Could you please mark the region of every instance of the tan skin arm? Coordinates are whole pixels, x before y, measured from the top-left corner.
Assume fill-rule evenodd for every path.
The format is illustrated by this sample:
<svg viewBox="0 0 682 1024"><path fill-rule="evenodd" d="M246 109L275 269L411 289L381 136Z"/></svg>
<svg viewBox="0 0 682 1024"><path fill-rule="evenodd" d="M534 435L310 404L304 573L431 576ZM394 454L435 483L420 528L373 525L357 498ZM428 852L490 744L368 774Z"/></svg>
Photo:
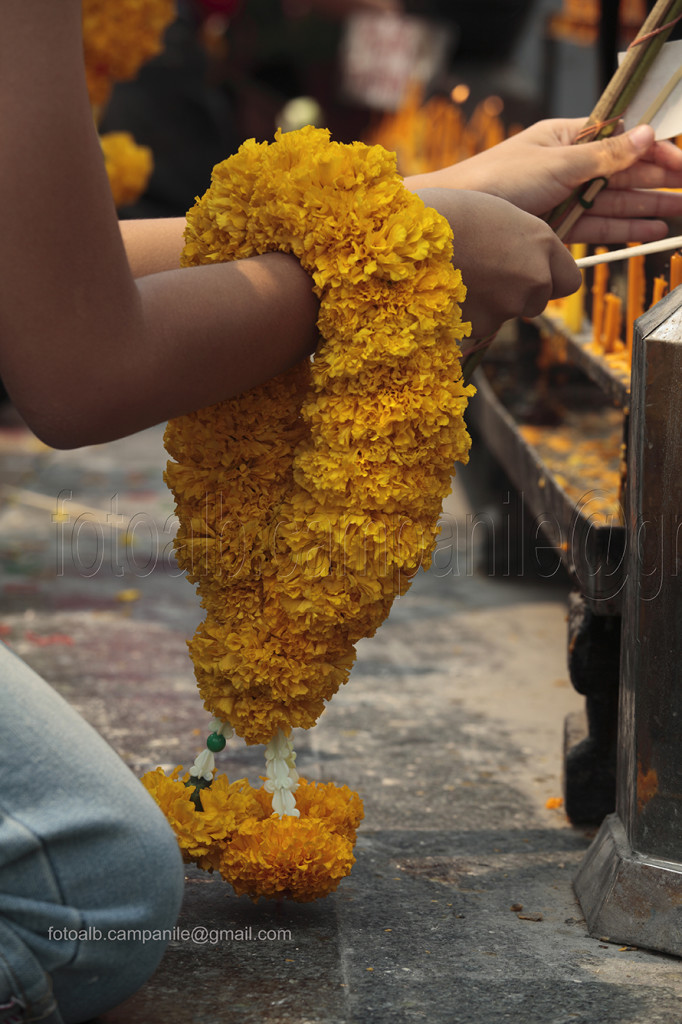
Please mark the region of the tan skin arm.
<svg viewBox="0 0 682 1024"><path fill-rule="evenodd" d="M572 231L572 240L611 243L659 238L667 233L665 218L682 215L682 193L660 190L682 187L682 150L670 144L654 142L652 129L644 128L595 143L570 145L584 122L580 119L556 119L540 122L489 151L440 171L407 178L405 184L450 218L455 234L455 260L469 289L463 315L473 321L473 337L485 336L505 318L537 312L543 297L571 288L564 275L569 272L546 233L534 219L561 201L582 181L602 174L609 178L609 185ZM446 190L466 190L466 206L449 202ZM177 232L181 247L182 221L174 227L163 227L164 238ZM485 206L481 195L475 196L470 189L497 199L498 203ZM499 204L501 198L516 207L516 212ZM535 216L525 219L518 216L520 210Z"/></svg>
<svg viewBox="0 0 682 1024"><path fill-rule="evenodd" d="M290 366L315 348L317 304L309 278L292 256L274 254L230 264L149 274L136 281L131 273L106 178L88 100L82 64L81 0L4 0L0 6L0 125L7 140L0 163L0 195L3 205L0 239L0 375L17 407L38 435L51 444L66 447L112 439L241 392ZM152 257L148 246L138 245L137 272L168 262L178 236L168 231Z"/></svg>
<svg viewBox="0 0 682 1024"><path fill-rule="evenodd" d="M184 244L185 219L180 217L158 218L150 220L125 220L118 222L131 272L137 278L162 271L177 269L179 265L179 260Z"/></svg>
<svg viewBox="0 0 682 1024"><path fill-rule="evenodd" d="M3 206L0 239L0 374L15 404L38 435L52 445L65 447L110 440L242 392L294 364L315 349L317 305L309 278L293 257L276 253L239 262L176 270L182 237L182 220L119 225L112 202L88 100L82 63L81 0L2 0L0 7L0 125L7 141L0 160L0 195ZM447 216L455 231L455 262L461 267L470 291L465 310L479 336L515 313L533 310L548 298L576 289L580 275L562 246L542 222L497 197L447 188L425 191L422 198Z"/></svg>

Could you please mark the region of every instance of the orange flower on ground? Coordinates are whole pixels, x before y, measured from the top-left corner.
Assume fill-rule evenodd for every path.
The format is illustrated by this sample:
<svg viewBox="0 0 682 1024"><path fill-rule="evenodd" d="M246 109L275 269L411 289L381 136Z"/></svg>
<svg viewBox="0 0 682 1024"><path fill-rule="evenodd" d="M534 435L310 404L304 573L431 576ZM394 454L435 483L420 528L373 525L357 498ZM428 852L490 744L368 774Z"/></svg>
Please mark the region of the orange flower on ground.
<svg viewBox="0 0 682 1024"><path fill-rule="evenodd" d="M194 803L192 797L198 782L178 767L168 776L159 768L144 775L141 781L164 813L174 831L185 860L209 871L218 870L239 895L301 901L314 900L336 889L341 879L349 873L354 862L353 849L357 828L364 814L361 798L346 786L338 787L331 783L313 783L301 778L296 792L300 817L272 815L272 795L262 787L254 790L245 779L230 783L226 776L215 776L212 782L197 789Z"/></svg>
<svg viewBox="0 0 682 1024"><path fill-rule="evenodd" d="M260 897L279 899L285 898L300 902L307 902L329 894L350 871L355 860L352 851L353 845L347 838L328 828L325 822L316 818L273 817L260 821L247 821L238 830L235 836L225 848L220 861L220 872L230 883L238 895L247 895L256 900Z"/></svg>

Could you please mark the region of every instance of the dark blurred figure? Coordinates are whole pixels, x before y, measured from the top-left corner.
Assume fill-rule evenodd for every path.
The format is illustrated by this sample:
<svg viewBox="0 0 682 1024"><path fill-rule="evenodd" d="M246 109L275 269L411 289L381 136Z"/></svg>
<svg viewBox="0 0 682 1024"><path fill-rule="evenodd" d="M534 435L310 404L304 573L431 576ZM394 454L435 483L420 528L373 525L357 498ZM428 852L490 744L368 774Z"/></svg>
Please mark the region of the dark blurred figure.
<svg viewBox="0 0 682 1024"><path fill-rule="evenodd" d="M235 7L234 0L178 0L178 19L167 30L164 52L143 67L135 81L116 85L100 126L102 132L122 130L130 132L138 143L150 147L154 158L154 171L146 193L138 202L121 210L120 216L128 218L184 215L194 202L208 187L213 166L234 152L242 141L237 132L231 99L228 93L210 82L208 57L202 42L202 25L208 16L224 17L226 22Z"/></svg>
<svg viewBox="0 0 682 1024"><path fill-rule="evenodd" d="M527 17L535 0L406 0L404 5L406 12L434 18L454 26L457 36L456 57L458 61L480 61L484 63L501 62L509 57L524 27Z"/></svg>
<svg viewBox="0 0 682 1024"><path fill-rule="evenodd" d="M178 0L178 18L167 31L165 51L142 68L135 82L117 84L100 125L102 131L128 130L137 142L152 149L155 167L147 192L136 204L124 208L120 215L127 218L183 215L208 186L212 167L234 152L245 138L269 140L282 120L282 110L292 98L312 96L321 109L320 120L340 142L363 138L376 112L359 99L343 95L339 54L348 17L359 12L388 12L419 16L443 27L451 35L450 62L483 68L504 62L514 47L534 0Z"/></svg>

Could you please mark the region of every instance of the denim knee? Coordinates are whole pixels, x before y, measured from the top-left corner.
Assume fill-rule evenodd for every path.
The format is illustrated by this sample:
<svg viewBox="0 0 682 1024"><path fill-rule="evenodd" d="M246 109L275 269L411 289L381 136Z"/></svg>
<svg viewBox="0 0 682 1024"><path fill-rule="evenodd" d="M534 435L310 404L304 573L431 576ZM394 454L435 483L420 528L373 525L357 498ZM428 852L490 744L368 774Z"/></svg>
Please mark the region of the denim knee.
<svg viewBox="0 0 682 1024"><path fill-rule="evenodd" d="M180 906L184 875L180 853L171 829L154 801L105 741L26 665L0 645L0 955L0 1005L15 999L27 1007L27 1019L51 1003L53 989L65 1024L83 1021L117 1004L134 992L156 968L168 941L147 936L173 927ZM40 733L41 740L26 757L26 737Z"/></svg>
<svg viewBox="0 0 682 1024"><path fill-rule="evenodd" d="M179 849L172 831L154 803L135 821L119 822L119 833L114 843L105 837L110 868L108 884L99 906L81 908L82 925L73 946L74 954L70 963L52 974L53 990L65 1024L86 1020L120 1003L135 993L155 971L167 946L180 909L184 886L184 870Z"/></svg>
<svg viewBox="0 0 682 1024"><path fill-rule="evenodd" d="M113 790L116 813L103 805L103 793L98 794L99 810L80 822L79 827L47 838L31 832L22 821L0 814L5 861L0 867L0 950L16 983L4 997L17 997L26 1005L29 1018L33 1007L45 1005L51 990L65 1024L76 1024L115 1006L133 994L154 972L165 950L181 904L184 878L181 854L168 823L142 786L129 774L129 782ZM85 799L92 807L93 793L85 793Z"/></svg>

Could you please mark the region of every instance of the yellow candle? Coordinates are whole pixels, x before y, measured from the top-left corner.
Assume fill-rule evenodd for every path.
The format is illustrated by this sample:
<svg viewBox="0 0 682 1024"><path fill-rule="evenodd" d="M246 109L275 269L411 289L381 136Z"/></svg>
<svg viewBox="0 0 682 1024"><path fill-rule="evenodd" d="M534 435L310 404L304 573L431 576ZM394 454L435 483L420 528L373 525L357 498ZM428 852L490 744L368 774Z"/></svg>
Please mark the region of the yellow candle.
<svg viewBox="0 0 682 1024"><path fill-rule="evenodd" d="M666 294L668 285L664 276L654 277L653 285L651 306L656 305Z"/></svg>
<svg viewBox="0 0 682 1024"><path fill-rule="evenodd" d="M503 123L499 117L493 117L487 126L485 138L484 148L489 149L505 140L505 135Z"/></svg>
<svg viewBox="0 0 682 1024"><path fill-rule="evenodd" d="M444 133L443 144L444 163L440 166L447 166L458 161L463 125L463 119L461 113L460 108L450 104L448 110Z"/></svg>
<svg viewBox="0 0 682 1024"><path fill-rule="evenodd" d="M678 253L674 253L671 258L670 269L670 291L674 290L682 281L682 254Z"/></svg>
<svg viewBox="0 0 682 1024"><path fill-rule="evenodd" d="M592 290L592 318L593 332L592 337L593 345L600 348L602 343L602 336L604 324L604 300L607 289L609 277L609 266L605 263L595 266ZM608 251L608 247L602 246L595 249L598 255Z"/></svg>
<svg viewBox="0 0 682 1024"><path fill-rule="evenodd" d="M622 322L622 303L619 297L611 293L607 293L605 297L605 311L604 338L603 345L605 354L613 351L615 345L619 338Z"/></svg>
<svg viewBox="0 0 682 1024"><path fill-rule="evenodd" d="M582 331L584 312L585 273L581 270L582 280L580 288L573 294L565 298L562 308L562 315L566 328L573 333L579 333ZM570 248L571 254L576 260L585 256L587 248L585 244L572 244Z"/></svg>

